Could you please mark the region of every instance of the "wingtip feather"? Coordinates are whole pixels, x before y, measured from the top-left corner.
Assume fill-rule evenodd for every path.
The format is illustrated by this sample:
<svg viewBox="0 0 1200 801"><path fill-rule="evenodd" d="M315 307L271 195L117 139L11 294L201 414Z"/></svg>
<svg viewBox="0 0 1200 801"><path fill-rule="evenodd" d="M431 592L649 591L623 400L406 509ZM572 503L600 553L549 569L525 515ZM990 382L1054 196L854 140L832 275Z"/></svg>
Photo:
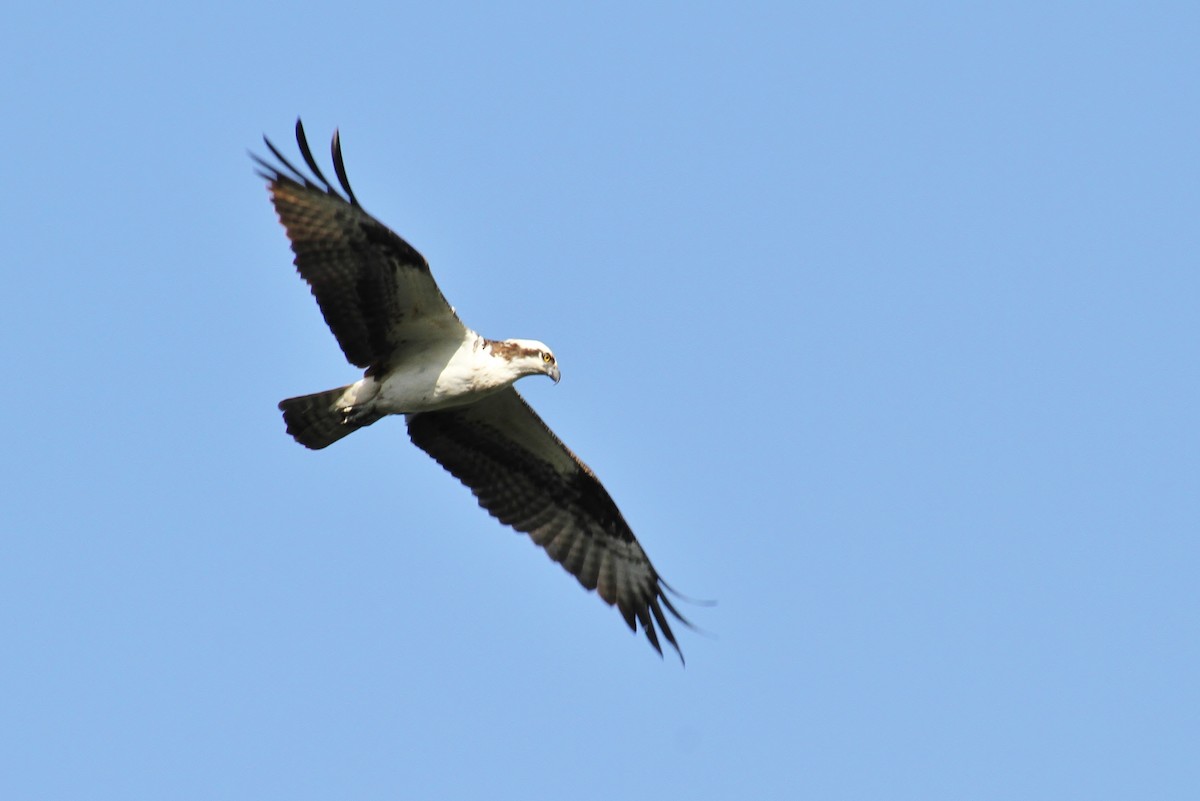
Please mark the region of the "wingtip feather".
<svg viewBox="0 0 1200 801"><path fill-rule="evenodd" d="M360 205L350 185L344 165L340 140L340 131L335 128L332 139L331 148L335 171L341 185L348 197L351 203L356 206Z"/></svg>
<svg viewBox="0 0 1200 801"><path fill-rule="evenodd" d="M323 186L326 192L330 194L336 194L330 182L326 179L314 157L310 147L300 118L298 117L296 122L295 133L298 145L306 164Z"/></svg>

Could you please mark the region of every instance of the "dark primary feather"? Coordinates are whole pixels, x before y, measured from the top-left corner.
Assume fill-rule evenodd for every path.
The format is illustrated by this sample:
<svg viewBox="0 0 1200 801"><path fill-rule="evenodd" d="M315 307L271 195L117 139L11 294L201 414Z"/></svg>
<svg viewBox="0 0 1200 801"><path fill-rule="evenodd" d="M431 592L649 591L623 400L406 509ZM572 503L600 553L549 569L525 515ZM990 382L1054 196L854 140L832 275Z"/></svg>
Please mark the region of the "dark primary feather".
<svg viewBox="0 0 1200 801"><path fill-rule="evenodd" d="M409 438L473 491L482 506L501 522L527 534L586 588L597 590L603 601L616 606L633 631L639 622L650 643L661 654L658 630L683 659L664 610L686 625L692 625L679 614L665 594L665 586L618 509L595 475L558 439L513 388L509 388L465 407L408 415Z"/></svg>
<svg viewBox="0 0 1200 801"><path fill-rule="evenodd" d="M333 137L332 146L335 171L340 182L353 205L359 205L351 187L345 170L340 143L340 135L336 128Z"/></svg>
<svg viewBox="0 0 1200 801"><path fill-rule="evenodd" d="M326 187L328 191L332 191L331 184L324 176L313 156L305 135L301 120L297 119L295 131L298 144L300 148L302 156L310 169L317 179ZM335 153L339 148L339 144L337 139L335 129L335 138L333 141L333 148ZM353 206L358 204L351 201Z"/></svg>
<svg viewBox="0 0 1200 801"><path fill-rule="evenodd" d="M325 319L349 362L357 366L383 371L401 347L424 340L457 338L466 331L440 292L424 258L412 246L361 208L346 177L339 138L335 133L331 147L337 177L346 196L342 195L325 177L312 154L300 121L296 126L297 142L311 178L290 162L269 139L263 138L278 164L254 156L269 184L272 201L289 237L299 273L309 285Z"/></svg>

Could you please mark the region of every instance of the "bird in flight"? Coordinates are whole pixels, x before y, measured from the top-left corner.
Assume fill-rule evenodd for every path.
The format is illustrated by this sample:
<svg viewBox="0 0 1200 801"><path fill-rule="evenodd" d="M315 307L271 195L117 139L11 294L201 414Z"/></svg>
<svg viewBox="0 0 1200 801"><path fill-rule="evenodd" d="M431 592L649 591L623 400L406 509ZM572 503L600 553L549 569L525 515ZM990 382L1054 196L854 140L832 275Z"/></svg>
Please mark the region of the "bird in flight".
<svg viewBox="0 0 1200 801"><path fill-rule="evenodd" d="M332 137L332 161L341 191L326 179L313 156L299 119L294 133L310 176L298 169L264 136L264 140L277 164L253 155L292 248L296 269L310 287L325 320L350 364L366 370L362 379L346 386L284 400L278 404L291 437L310 449L321 449L388 415L404 414L410 439L470 489L482 507L502 523L526 534L587 588L615 607L633 632L640 626L655 651L662 655L659 632L683 659L666 613L690 627L665 594L673 591L660 577L619 510L592 470L565 446L517 392L513 383L526 376L545 375L557 383L561 376L555 354L542 342L524 339L490 340L464 325L440 291L424 258L406 241L362 209L347 180L338 132Z"/></svg>

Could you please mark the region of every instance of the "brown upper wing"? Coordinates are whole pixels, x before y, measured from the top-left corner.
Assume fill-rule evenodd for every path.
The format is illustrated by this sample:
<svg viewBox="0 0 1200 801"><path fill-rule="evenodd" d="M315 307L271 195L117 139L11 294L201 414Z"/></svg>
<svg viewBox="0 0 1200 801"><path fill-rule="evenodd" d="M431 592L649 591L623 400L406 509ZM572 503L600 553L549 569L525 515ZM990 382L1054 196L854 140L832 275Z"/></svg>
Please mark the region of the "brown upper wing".
<svg viewBox="0 0 1200 801"><path fill-rule="evenodd" d="M362 368L382 367L407 343L445 338L459 340L465 333L465 328L439 290L423 257L407 242L360 208L345 174L338 133L334 134L331 148L337 176L345 197L326 180L313 157L299 119L296 126L297 141L311 176L295 168L268 139L264 138L278 165L254 156L268 182L272 201L290 241L298 271L311 288L324 317L349 362Z"/></svg>
<svg viewBox="0 0 1200 801"><path fill-rule="evenodd" d="M687 625L663 592L667 589L608 493L592 472L553 433L512 387L467 406L407 416L410 439L470 488L483 508L503 523L528 534L587 589L596 589L603 600L616 607L634 632L639 621L652 646L662 654L655 625L683 659L663 609Z"/></svg>

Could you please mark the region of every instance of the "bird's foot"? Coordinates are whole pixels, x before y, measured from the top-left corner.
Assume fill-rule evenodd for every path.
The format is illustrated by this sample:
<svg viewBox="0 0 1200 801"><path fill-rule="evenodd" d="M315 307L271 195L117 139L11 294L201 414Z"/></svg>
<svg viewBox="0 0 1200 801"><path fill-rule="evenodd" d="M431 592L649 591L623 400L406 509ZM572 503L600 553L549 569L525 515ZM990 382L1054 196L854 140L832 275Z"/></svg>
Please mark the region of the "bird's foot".
<svg viewBox="0 0 1200 801"><path fill-rule="evenodd" d="M364 423L366 418L372 417L370 412L365 406L346 406L341 409L343 425L352 425Z"/></svg>

